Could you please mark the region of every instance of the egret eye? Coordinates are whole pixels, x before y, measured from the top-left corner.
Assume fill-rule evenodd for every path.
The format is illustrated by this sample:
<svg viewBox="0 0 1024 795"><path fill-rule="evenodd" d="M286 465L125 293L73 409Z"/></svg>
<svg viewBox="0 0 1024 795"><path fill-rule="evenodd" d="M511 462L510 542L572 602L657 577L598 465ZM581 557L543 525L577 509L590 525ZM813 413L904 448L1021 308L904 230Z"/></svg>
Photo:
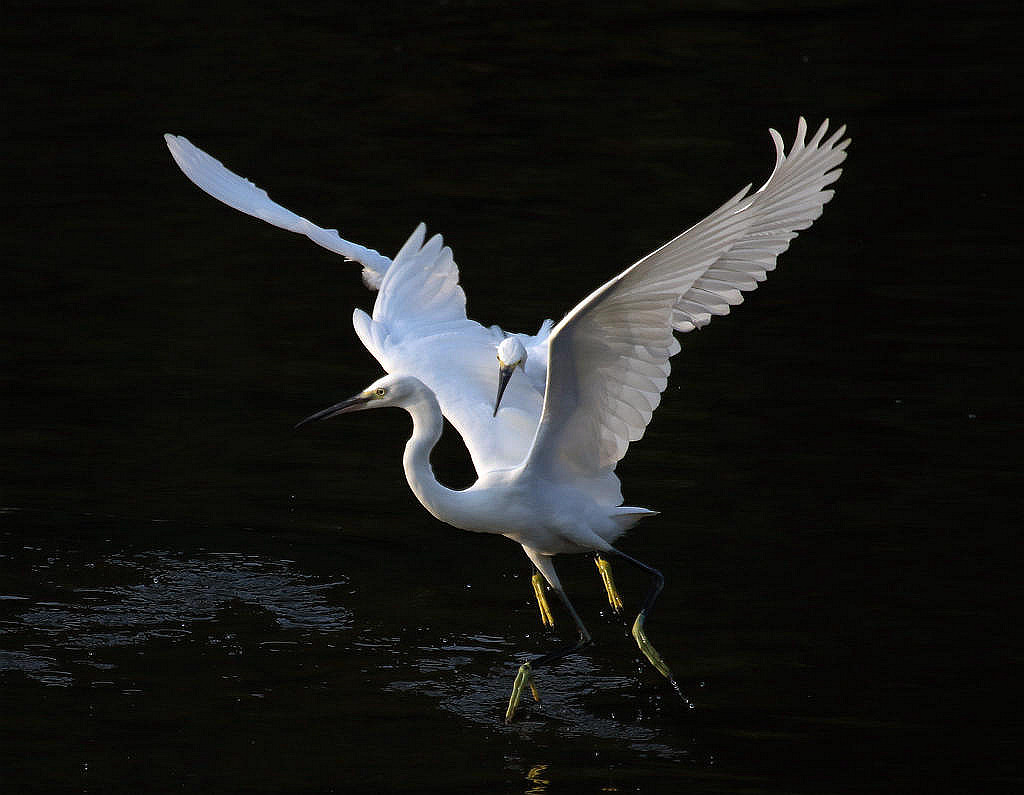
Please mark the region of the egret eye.
<svg viewBox="0 0 1024 795"><path fill-rule="evenodd" d="M384 397L387 393L387 389L384 387L378 387L375 391L376 397L380 398Z"/></svg>

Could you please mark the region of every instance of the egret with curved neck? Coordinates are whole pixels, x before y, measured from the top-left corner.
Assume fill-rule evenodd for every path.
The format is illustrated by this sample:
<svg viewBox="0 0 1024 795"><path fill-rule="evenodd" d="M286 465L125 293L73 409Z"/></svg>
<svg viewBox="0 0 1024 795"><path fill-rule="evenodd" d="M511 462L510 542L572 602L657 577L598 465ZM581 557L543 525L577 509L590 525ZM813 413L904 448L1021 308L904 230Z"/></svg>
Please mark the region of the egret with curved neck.
<svg viewBox="0 0 1024 795"><path fill-rule="evenodd" d="M642 652L682 696L669 668L645 636L643 622L662 586L662 574L614 549L611 542L645 516L656 514L644 508L605 505L588 490L586 480L557 482L545 476L542 466L528 462L516 468L486 472L465 490L453 490L438 482L430 462L430 454L443 432L443 416L435 394L416 377L388 375L377 380L361 393L316 413L298 423L296 427L343 414L379 408L395 407L404 409L412 418L413 432L404 449L403 464L408 484L419 501L435 518L464 530L503 535L521 544L530 559L557 594L579 630L579 641L574 645L551 652L521 666L506 713L507 722L514 716L524 687L529 686L535 697L539 699L532 677L532 669L552 662L591 644L592 637L569 600L551 563L551 557L560 553L595 552L611 605L619 612L622 606L602 552L618 555L655 576L655 585L633 627L633 634ZM546 624L554 622L538 581L534 585Z"/></svg>
<svg viewBox="0 0 1024 795"><path fill-rule="evenodd" d="M556 323L545 321L536 335L512 334L470 320L453 255L438 234L428 239L421 223L393 260L318 226L272 201L265 192L179 136L164 136L175 161L195 184L221 201L279 227L298 233L362 266L365 284L379 292L371 315L356 309L352 320L359 339L389 374L359 395L316 414L303 422L364 409L398 406L411 413L414 429L403 456L406 476L419 501L438 519L470 531L502 534L520 543L537 570L531 580L545 626L554 624L543 582L555 591L580 630L579 642L521 666L505 717L512 720L523 688L532 685L532 669L586 646L591 637L562 589L552 562L553 554L593 553L613 609L623 609L605 555L614 554L644 570L652 579L652 587L633 625L633 636L648 661L676 687L671 671L645 636L644 621L663 584L662 574L612 547L623 532L652 511L625 506L615 469L631 442L641 439L667 384L670 358L681 350L673 332L686 333L707 325L713 316L725 315L772 270L793 239L823 213L849 144L842 126L826 138L827 120L810 137L803 117L788 153L780 133L770 130L777 154L774 169L758 191L747 185L715 211L599 287ZM442 413L461 434L479 478L465 491L449 490L435 479L428 458L443 429ZM498 362L497 394L494 379L495 354Z"/></svg>

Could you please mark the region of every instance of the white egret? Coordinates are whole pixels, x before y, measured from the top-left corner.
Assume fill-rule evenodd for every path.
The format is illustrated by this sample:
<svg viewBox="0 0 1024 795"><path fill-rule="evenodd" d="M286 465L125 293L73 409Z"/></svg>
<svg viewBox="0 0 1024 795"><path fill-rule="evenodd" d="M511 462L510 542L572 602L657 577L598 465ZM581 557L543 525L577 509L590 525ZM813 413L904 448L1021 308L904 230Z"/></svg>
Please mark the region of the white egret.
<svg viewBox="0 0 1024 795"><path fill-rule="evenodd" d="M389 373L356 396L310 416L298 425L354 411L392 406L405 409L413 419L413 434L405 448L404 469L411 489L424 507L438 519L465 530L499 534L518 542L578 626L579 642L521 665L505 717L511 720L534 668L584 648L592 639L560 584L551 557L563 553L594 553L613 608L622 607L603 554L617 556L649 573L654 584L633 625L633 635L644 656L680 692L668 666L647 639L643 624L664 582L661 573L612 546L625 531L655 511L625 505L615 468L632 441L640 440L667 383L670 357L681 349L672 332L698 329L742 300L741 292L754 289L799 231L811 225L829 199L849 142L842 126L826 140L827 120L808 141L802 117L790 153L775 130L776 165L769 179L753 194L749 184L712 214L599 287L555 325L546 320L537 336L509 335L468 320L453 256L437 234L426 242L422 223L392 261L376 252L348 242L272 202L266 193L179 137L165 136L178 165L198 186L232 206L309 238L363 265L366 285L380 290L371 317L357 308L352 319L360 340ZM442 414L458 429L471 455L479 479L462 492L448 489L436 480L428 458L443 429ZM536 574L533 582L545 624L552 618ZM495 394L494 358L500 370Z"/></svg>

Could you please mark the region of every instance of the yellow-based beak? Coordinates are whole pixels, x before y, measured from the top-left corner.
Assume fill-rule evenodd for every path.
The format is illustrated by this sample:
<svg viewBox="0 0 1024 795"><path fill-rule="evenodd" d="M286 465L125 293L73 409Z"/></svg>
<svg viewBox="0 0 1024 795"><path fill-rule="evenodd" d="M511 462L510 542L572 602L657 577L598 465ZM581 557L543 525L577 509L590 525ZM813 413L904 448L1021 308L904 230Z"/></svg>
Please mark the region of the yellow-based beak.
<svg viewBox="0 0 1024 795"><path fill-rule="evenodd" d="M501 400L510 379L518 364L508 365L503 362L499 358L499 379L497 395L492 416L496 416L500 405Z"/></svg>

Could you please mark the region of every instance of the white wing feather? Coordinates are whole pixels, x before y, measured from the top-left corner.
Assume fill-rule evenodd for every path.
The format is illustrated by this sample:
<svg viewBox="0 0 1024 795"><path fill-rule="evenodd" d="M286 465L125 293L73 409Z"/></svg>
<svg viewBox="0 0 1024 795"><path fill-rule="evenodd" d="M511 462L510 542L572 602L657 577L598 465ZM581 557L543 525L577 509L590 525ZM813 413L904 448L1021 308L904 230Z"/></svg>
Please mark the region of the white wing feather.
<svg viewBox="0 0 1024 795"><path fill-rule="evenodd" d="M322 228L271 200L266 191L228 169L220 162L181 136L165 134L165 141L175 161L187 177L202 190L233 208L286 230L303 234L316 243L362 265L364 282L372 289L378 288L391 260L376 251L342 239L336 230Z"/></svg>
<svg viewBox="0 0 1024 795"><path fill-rule="evenodd" d="M776 148L776 163L772 175L753 196L753 221L743 236L694 283L690 290L680 296L673 315L673 326L677 331L686 332L708 325L712 315L728 314L730 306L743 302L741 292L752 290L775 268L777 256L788 248L789 242L821 214L823 205L832 197L834 191L822 189L840 176L841 171L835 168L844 160L848 139L837 143L845 131L845 125L836 130L827 142L821 143L829 125L826 119L810 142L805 143L806 121L800 117L794 147L787 157L781 135L773 129L769 131Z"/></svg>
<svg viewBox="0 0 1024 795"><path fill-rule="evenodd" d="M266 192L179 136L165 135L169 150L182 171L201 189L234 208L289 231L302 233L318 244L364 266L366 286L380 290L372 317L357 309L352 320L362 342L388 372L415 375L436 393L444 414L464 438L478 473L517 466L527 457L554 476L581 475L598 494L618 505L622 497L613 469L631 441L641 438L668 380L669 357L680 350L671 330L687 331L707 325L712 314L724 314L775 267L775 260L798 231L810 225L833 193L823 189L837 178L848 140L837 144L843 127L822 145L827 121L805 145L806 124L801 117L793 150L786 157L781 136L771 129L778 156L772 176L757 192L747 197L749 186L704 220L626 270L585 299L548 335L546 326L537 337L523 337L536 366L548 342L546 403L527 377L511 378L497 418L491 416L496 380L495 347L504 333L467 319L457 266L439 235L425 242L425 228L421 223L393 261L375 251L342 239L335 230L323 229L271 200Z"/></svg>
<svg viewBox="0 0 1024 795"><path fill-rule="evenodd" d="M434 391L444 414L462 435L478 473L515 466L526 456L542 410L541 392L524 377L513 378L505 392L498 418L491 417L497 384L496 346L504 336L500 329L484 327L466 318L464 293L458 283L459 274L451 252L438 235L424 245L425 227L421 224L400 251L394 261L372 250L342 239L336 231L321 228L271 200L266 191L226 168L223 164L182 137L167 134L164 138L174 159L186 176L205 192L236 209L287 230L302 233L320 245L364 266L363 276L367 286L379 291L372 318L357 309L352 320L362 342L389 373L414 375ZM544 327L537 338L523 336L524 344L533 345L546 337L550 327Z"/></svg>
<svg viewBox="0 0 1024 795"><path fill-rule="evenodd" d="M352 322L362 342L389 373L413 375L427 385L436 395L443 413L463 438L478 473L514 467L526 457L541 412L542 396L525 377L516 376L509 381L498 417L491 417L498 383L496 349L504 334L496 327L487 328L466 318L464 293L458 282L459 275L450 250L438 234L425 242L425 226L420 224L395 258L383 278L372 317L357 309Z"/></svg>
<svg viewBox="0 0 1024 795"><path fill-rule="evenodd" d="M707 324L712 314L723 314L742 300L741 291L753 289L800 230L808 227L834 193L824 188L838 178L848 140L837 143L846 128L842 127L822 144L828 122L805 144L806 124L801 117L792 151L786 157L779 133L770 131L777 148L777 164L770 179L749 197L747 187L706 218L596 290L569 313L551 332L544 410L525 465L550 478L588 480L611 472L632 441L640 440L667 383L670 357L680 350L672 329L686 331Z"/></svg>

